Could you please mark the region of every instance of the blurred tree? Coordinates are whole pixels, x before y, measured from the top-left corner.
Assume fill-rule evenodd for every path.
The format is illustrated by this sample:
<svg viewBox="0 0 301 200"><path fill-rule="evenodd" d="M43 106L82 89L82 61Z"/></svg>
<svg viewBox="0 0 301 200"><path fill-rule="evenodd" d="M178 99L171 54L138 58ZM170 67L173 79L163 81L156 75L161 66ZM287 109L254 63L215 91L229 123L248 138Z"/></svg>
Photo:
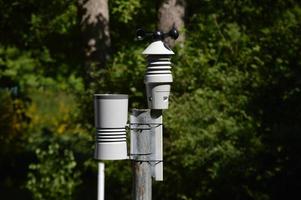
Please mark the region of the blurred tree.
<svg viewBox="0 0 301 200"><path fill-rule="evenodd" d="M180 29L181 33L179 37L176 42L184 42L185 38L184 27L185 9L186 5L186 1L184 0L163 0L158 11L158 20L159 18L158 28L164 32L168 32L174 25L179 31ZM171 47L175 46L175 42L172 38L167 38L166 43Z"/></svg>
<svg viewBox="0 0 301 200"><path fill-rule="evenodd" d="M80 24L83 41L84 52L85 74L85 82L86 86L96 81L98 77L97 74L99 68L104 68L109 57L109 51L111 44L109 25L109 15L108 0L78 0L78 10L81 20Z"/></svg>

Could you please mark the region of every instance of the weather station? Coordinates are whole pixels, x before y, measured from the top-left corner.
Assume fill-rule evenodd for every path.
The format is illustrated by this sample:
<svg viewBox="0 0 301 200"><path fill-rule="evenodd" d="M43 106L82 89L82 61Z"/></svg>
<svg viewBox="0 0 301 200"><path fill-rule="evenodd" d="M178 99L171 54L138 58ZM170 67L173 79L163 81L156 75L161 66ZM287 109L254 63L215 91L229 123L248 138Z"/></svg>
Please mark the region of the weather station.
<svg viewBox="0 0 301 200"><path fill-rule="evenodd" d="M124 94L94 94L94 101L95 127L96 129L94 158L99 161L106 160L121 160L128 159L132 161L133 177L133 200L152 200L152 178L156 181L163 181L163 122L162 111L168 109L171 84L173 81L171 70L171 57L174 53L164 42L165 38L170 37L175 40L179 37L179 32L173 27L169 32L165 33L161 31L148 32L141 29L136 30L136 37L139 41L148 38L152 38L152 43L141 53L146 56L147 64L146 72L144 78L146 89L148 109L132 109L128 121L128 95ZM98 183L98 200L104 200L104 164L99 162ZM129 154L127 148L127 129L130 130L130 149Z"/></svg>

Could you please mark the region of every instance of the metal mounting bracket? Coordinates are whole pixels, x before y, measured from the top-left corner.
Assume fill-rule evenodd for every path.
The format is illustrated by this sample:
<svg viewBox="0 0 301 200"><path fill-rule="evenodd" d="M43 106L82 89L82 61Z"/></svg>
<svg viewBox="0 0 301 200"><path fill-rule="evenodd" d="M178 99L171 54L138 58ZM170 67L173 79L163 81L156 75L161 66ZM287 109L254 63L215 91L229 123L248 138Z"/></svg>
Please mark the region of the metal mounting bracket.
<svg viewBox="0 0 301 200"><path fill-rule="evenodd" d="M163 142L162 121L162 110L138 109L133 109L130 118L130 132L131 136L130 155L130 159L139 162L147 162L151 167L151 172L156 181L163 181Z"/></svg>

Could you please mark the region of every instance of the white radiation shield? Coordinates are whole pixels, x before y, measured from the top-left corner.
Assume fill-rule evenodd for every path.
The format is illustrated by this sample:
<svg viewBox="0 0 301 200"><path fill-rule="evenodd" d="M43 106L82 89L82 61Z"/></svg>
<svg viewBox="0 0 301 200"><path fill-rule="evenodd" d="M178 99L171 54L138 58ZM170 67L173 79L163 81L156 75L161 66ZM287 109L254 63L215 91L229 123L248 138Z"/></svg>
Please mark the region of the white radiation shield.
<svg viewBox="0 0 301 200"><path fill-rule="evenodd" d="M118 94L95 94L94 97L95 124L96 130L96 136L95 159L100 160L120 160L128 158L127 154L126 133L126 128L128 112L128 95Z"/></svg>
<svg viewBox="0 0 301 200"><path fill-rule="evenodd" d="M171 57L174 53L161 41L155 41L148 46L142 54L147 55L148 64L144 80L146 87L148 106L151 109L157 109L159 110L168 109L169 100L171 84L173 81L171 70Z"/></svg>

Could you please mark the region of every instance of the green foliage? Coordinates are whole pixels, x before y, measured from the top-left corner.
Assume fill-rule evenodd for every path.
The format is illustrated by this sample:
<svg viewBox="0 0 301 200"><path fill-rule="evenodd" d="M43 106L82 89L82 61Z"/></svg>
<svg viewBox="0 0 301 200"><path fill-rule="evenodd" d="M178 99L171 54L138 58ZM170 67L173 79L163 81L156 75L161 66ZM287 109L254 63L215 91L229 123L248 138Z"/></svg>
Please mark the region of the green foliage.
<svg viewBox="0 0 301 200"><path fill-rule="evenodd" d="M5 48L1 49L0 50L0 54L2 58L0 64L5 67L2 69L0 73L1 77L8 77L12 82L16 82L24 88L28 86L36 87L40 84L42 84L43 80L37 80L39 77L36 75L41 74L41 71L37 71L34 69L38 69L37 65L38 65L37 61L31 57L30 53L28 52L21 52L16 48ZM35 74L31 73L35 70L37 73Z"/></svg>
<svg viewBox="0 0 301 200"><path fill-rule="evenodd" d="M132 20L141 8L141 4L140 0L130 0L126 1L122 0L117 0L112 2L112 14L117 15L117 19L119 19L119 21L123 23L127 23Z"/></svg>
<svg viewBox="0 0 301 200"><path fill-rule="evenodd" d="M157 14L157 1L126 0L116 0L114 1L109 1L110 13L110 31L112 42L112 47L114 50L114 52L120 52L123 48L126 52L127 47L133 49L134 45L135 32L138 27L142 27L146 30L152 30L156 28Z"/></svg>
<svg viewBox="0 0 301 200"><path fill-rule="evenodd" d="M296 102L300 98L298 78L299 72L296 68L300 68L298 54L301 44L298 36L300 28L300 6L292 6L278 2L274 7L278 11L276 19L274 13L263 16L269 9L264 3L248 5L225 1L223 6L211 10L204 7L206 14L193 15L192 32L187 32L188 36L184 48L177 49L174 71L173 97L170 108L166 114L165 149L165 156L167 168L165 172L166 178L171 184L159 187L162 192L161 199L219 199L223 198L236 199L283 199L298 193L293 179L284 181L291 187L284 190L279 190L285 185L278 179L286 173L282 164L286 163L285 169L296 175L300 173L293 168L291 163L299 163L294 155L301 150L288 141L300 141L300 137L295 134L301 130L296 124L301 116L295 114L294 109L299 110L299 106ZM253 9L251 16L240 13L231 13L230 9L242 6L246 9L238 12L248 12ZM267 185L273 181L277 181L277 186ZM255 21L256 17L262 19L266 17L264 21ZM219 5L216 0L209 3ZM163 193L168 190L174 191L169 193ZM293 95L286 99L288 93ZM256 10L263 10L259 14ZM267 21L274 21L268 25Z"/></svg>
<svg viewBox="0 0 301 200"><path fill-rule="evenodd" d="M7 142L7 140L11 139L13 135L17 134L16 133L16 130L14 126L16 126L15 117L13 113L14 111L13 106L13 102L10 96L10 95L9 91L1 90L0 91L0 101L2 102L0 106L0 112L3 113L0 117L1 125L0 123L0 128L2 133L0 137L0 141L3 142Z"/></svg>
<svg viewBox="0 0 301 200"><path fill-rule="evenodd" d="M72 194L75 189L80 183L80 172L76 168L76 162L73 153L69 149L61 150L59 144L55 143L48 146L48 149L45 150L39 149L36 150L36 154L38 163L29 165L28 181L26 187L31 191L33 195L33 199L37 200L52 199L54 200L59 199L72 199Z"/></svg>
<svg viewBox="0 0 301 200"><path fill-rule="evenodd" d="M164 174L171 183L177 182L179 187L173 187L174 192L165 196L165 199L175 198L178 199L203 199L220 198L219 194L227 195L248 196L247 186L242 182L237 186L235 182L231 183L227 183L227 179L236 180L242 177L247 178L252 175L253 164L249 163L248 158L256 155L262 148L262 144L255 131L256 124L252 118L245 113L242 109L246 104L244 96L232 97L224 94L224 92L214 91L210 88L203 88L178 98L173 98L170 110L166 113L165 152L166 164L168 167ZM180 182L187 183L181 186Z"/></svg>
<svg viewBox="0 0 301 200"><path fill-rule="evenodd" d="M8 88L18 87L19 92L27 92L32 88L37 88L41 89L46 88L55 88L63 90L76 91L80 91L84 88L81 79L81 78L76 77L75 72L70 74L66 75L59 74L53 77L48 75L48 71L46 66L51 64L53 60L48 49L43 49L38 53L27 51L23 51L15 47L8 47L4 48L0 48L0 74L1 80L8 82L1 87L10 87ZM40 57L37 60L36 56Z"/></svg>
<svg viewBox="0 0 301 200"><path fill-rule="evenodd" d="M142 54L143 48L139 47L135 45L126 49L124 48L117 52L116 54L109 64L110 66L106 71L104 75L103 74L104 79L102 83L98 87L103 87L103 91L115 93L115 92L126 93L130 95L132 107L140 107L144 106L144 93L145 87L144 89L143 81L145 69L145 60Z"/></svg>

